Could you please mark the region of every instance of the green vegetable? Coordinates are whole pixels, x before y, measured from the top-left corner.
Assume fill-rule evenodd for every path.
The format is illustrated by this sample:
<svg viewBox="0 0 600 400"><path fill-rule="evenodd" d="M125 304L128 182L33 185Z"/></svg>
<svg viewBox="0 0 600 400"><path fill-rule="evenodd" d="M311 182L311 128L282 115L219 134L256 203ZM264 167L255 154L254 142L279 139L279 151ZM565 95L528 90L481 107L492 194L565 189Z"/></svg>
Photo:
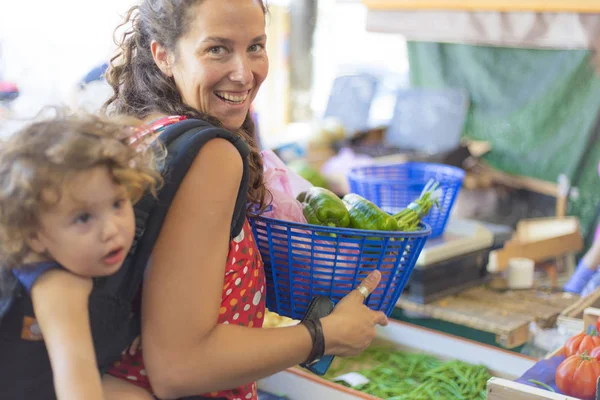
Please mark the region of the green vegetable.
<svg viewBox="0 0 600 400"><path fill-rule="evenodd" d="M350 218L350 227L357 229L385 231L395 231L398 227L396 220L390 215L380 209L375 204L356 194L351 193L344 196L343 202L348 210Z"/></svg>
<svg viewBox="0 0 600 400"><path fill-rule="evenodd" d="M491 376L484 365L471 365L461 361L443 361L429 355L399 351L389 346L372 346L357 357L336 359L324 378L332 380L339 375L352 371L357 372L369 379L368 383L353 388L368 394L388 400L429 400L438 399L459 400L486 399L486 383Z"/></svg>
<svg viewBox="0 0 600 400"><path fill-rule="evenodd" d="M552 387L544 383L537 380L531 379L529 379L528 382L532 383L545 389L552 392L556 392Z"/></svg>
<svg viewBox="0 0 600 400"><path fill-rule="evenodd" d="M348 227L350 223L350 216L344 204L340 198L332 192L326 189L317 187L313 187L297 196L297 200L303 204L303 214L309 224L333 227Z"/></svg>
<svg viewBox="0 0 600 400"><path fill-rule="evenodd" d="M439 208L438 195L436 190L440 183L430 180L425 187L422 193L418 199L411 203L403 210L393 216L398 225L398 230L407 232L417 230L419 224L423 218L427 216L434 205Z"/></svg>
<svg viewBox="0 0 600 400"><path fill-rule="evenodd" d="M309 182L314 186L320 187L328 189L328 184L327 180L319 171L304 160L296 160L287 164L290 169Z"/></svg>

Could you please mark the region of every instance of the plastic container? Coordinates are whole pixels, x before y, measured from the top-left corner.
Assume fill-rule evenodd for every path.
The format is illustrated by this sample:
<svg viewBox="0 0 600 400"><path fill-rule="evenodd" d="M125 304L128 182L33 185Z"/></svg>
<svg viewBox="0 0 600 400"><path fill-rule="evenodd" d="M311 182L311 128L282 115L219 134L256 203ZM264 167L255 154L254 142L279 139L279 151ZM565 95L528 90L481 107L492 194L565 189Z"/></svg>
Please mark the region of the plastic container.
<svg viewBox="0 0 600 400"><path fill-rule="evenodd" d="M441 192L439 199L439 207L433 207L423 221L431 226L431 237L437 237L442 235L446 226L452 207L464 181L465 173L462 169L442 164L419 162L408 162L408 163L384 165L373 165L354 168L347 175L351 192L355 193L371 201L384 210L393 214L399 212L412 202L417 199L430 179L438 181Z"/></svg>
<svg viewBox="0 0 600 400"><path fill-rule="evenodd" d="M535 264L534 260L526 258L510 258L508 261L508 271L507 284L510 289L527 289L533 287L534 279L534 274Z"/></svg>
<svg viewBox="0 0 600 400"><path fill-rule="evenodd" d="M267 283L267 307L277 314L295 319L301 319L313 297L319 295L329 296L335 304L352 290L372 271L376 269L381 270L382 278L380 284L365 302L370 309L383 311L389 316L405 286L431 230L426 224L422 224L422 229L414 232L390 232L335 228L290 222L263 217L253 217L250 221L255 238L264 263Z"/></svg>

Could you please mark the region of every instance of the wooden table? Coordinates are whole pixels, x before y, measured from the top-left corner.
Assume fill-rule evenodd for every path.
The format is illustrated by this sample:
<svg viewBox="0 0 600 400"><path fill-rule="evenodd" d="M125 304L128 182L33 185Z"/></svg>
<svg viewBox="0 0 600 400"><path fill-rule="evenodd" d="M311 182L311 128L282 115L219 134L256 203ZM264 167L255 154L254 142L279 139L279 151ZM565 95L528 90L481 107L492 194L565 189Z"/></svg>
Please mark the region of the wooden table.
<svg viewBox="0 0 600 400"><path fill-rule="evenodd" d="M478 286L452 296L446 297L429 304L421 304L412 302L402 298L398 301L397 306L407 311L419 313L430 317L494 334L496 338L496 342L503 347L510 349L524 344L529 339L529 326L531 322L535 322L540 326L545 328L553 326L561 312L579 301L580 297L572 294L559 292L531 290L507 291L498 291L485 286Z"/></svg>

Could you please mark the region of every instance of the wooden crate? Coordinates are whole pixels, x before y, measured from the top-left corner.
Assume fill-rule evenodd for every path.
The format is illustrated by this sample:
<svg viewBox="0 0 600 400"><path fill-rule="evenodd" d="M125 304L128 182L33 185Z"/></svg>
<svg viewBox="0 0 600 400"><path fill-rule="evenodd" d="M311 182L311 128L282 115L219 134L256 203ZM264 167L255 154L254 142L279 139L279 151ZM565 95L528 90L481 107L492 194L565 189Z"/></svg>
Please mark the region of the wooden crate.
<svg viewBox="0 0 600 400"><path fill-rule="evenodd" d="M600 308L600 287L588 295L579 299L579 300L561 312L557 320L557 325L568 332L572 334L578 333L584 329L584 316L585 312L591 313Z"/></svg>
<svg viewBox="0 0 600 400"><path fill-rule="evenodd" d="M469 363L486 365L493 376L508 379L516 379L535 364L536 360L530 357L436 331L397 321L390 321L388 327L378 327L378 339L393 343L403 349L430 354L443 359L458 359ZM326 380L298 368L292 368L259 381L259 388L275 393L280 393L288 396L293 400L313 400L317 399L336 400L352 400L356 399L379 400L377 398Z"/></svg>
<svg viewBox="0 0 600 400"><path fill-rule="evenodd" d="M590 307L584 310L582 318L582 329L578 332L574 333L576 334L582 332L586 332L589 327L595 326L596 322L600 316L600 308ZM562 346L553 352L552 352L547 355L547 359L548 358L558 355L564 350Z"/></svg>
<svg viewBox="0 0 600 400"><path fill-rule="evenodd" d="M479 286L428 304L415 303L401 297L396 306L405 310L419 313L431 317L495 334L497 343L506 348L513 348L524 344L529 338L529 326L531 322L536 322L540 327L547 328L553 326L561 312L575 303L579 300L579 296L560 292L547 292L534 289L526 290L500 292L485 286Z"/></svg>
<svg viewBox="0 0 600 400"><path fill-rule="evenodd" d="M506 242L503 249L492 251L490 255L488 268L490 272L499 272L507 269L510 258L523 257L539 262L560 258L581 251L583 244L579 221L576 217L567 217L563 218L549 217L522 220L518 223L516 231L512 239Z"/></svg>
<svg viewBox="0 0 600 400"><path fill-rule="evenodd" d="M488 381L487 388L487 400L580 400L573 397L568 396L533 387L508 380L499 378L492 378Z"/></svg>

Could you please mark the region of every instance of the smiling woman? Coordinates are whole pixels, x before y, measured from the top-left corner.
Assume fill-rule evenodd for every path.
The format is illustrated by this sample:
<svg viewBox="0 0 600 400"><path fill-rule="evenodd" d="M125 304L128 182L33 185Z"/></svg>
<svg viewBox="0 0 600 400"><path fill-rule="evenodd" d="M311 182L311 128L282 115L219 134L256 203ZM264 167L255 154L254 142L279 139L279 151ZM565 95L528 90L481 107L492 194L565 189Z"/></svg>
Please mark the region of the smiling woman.
<svg viewBox="0 0 600 400"><path fill-rule="evenodd" d="M235 215L249 216L267 204L261 157L256 147L249 109L268 72L264 4L258 0L146 0L129 11L126 22L128 27L117 54L107 72L107 80L116 92L107 105L109 110L129 114L150 121L152 136L161 140L195 118L214 124L209 129L223 137L235 132L237 146L224 139L210 140L199 150L168 208L168 212L154 246L142 289L141 314L143 350L132 356L127 354L109 370L109 374L147 389L160 398L176 398L201 394L205 397L231 400L257 399L256 380L300 363L315 360L326 354L343 356L360 353L375 336L375 325L388 323L386 317L365 307L363 294L356 290L342 300L329 316L295 326L279 329L261 329L265 313L266 281L261 256L247 218L242 218L243 224L234 223ZM373 272L363 284L368 293L377 286L381 276ZM157 134L168 125L164 137Z"/></svg>
<svg viewBox="0 0 600 400"><path fill-rule="evenodd" d="M106 74L107 80L114 90L114 94L106 103L107 111L131 115L143 119L150 119L163 115L183 115L204 120L239 133L251 147L250 165L252 178L248 198L252 203L263 204L265 200L265 191L262 183L262 161L256 145L253 122L248 110L268 72L268 59L266 51L265 16L267 10L261 0L251 0L242 2L201 0L195 1L167 0L151 2L145 1L129 10L125 21L120 27L127 27L117 54L113 58Z"/></svg>
<svg viewBox="0 0 600 400"><path fill-rule="evenodd" d="M173 52L155 40L151 44L152 54L158 66L165 76L172 77L180 94L186 104L201 112L217 118L227 129L236 130L241 126L256 95L268 72L268 60L265 48L266 40L263 9L252 2L231 3L226 1L216 3L207 10L206 4L202 2L195 5L189 12L198 16L190 24L189 31L181 37ZM239 29L242 25L246 29Z"/></svg>

